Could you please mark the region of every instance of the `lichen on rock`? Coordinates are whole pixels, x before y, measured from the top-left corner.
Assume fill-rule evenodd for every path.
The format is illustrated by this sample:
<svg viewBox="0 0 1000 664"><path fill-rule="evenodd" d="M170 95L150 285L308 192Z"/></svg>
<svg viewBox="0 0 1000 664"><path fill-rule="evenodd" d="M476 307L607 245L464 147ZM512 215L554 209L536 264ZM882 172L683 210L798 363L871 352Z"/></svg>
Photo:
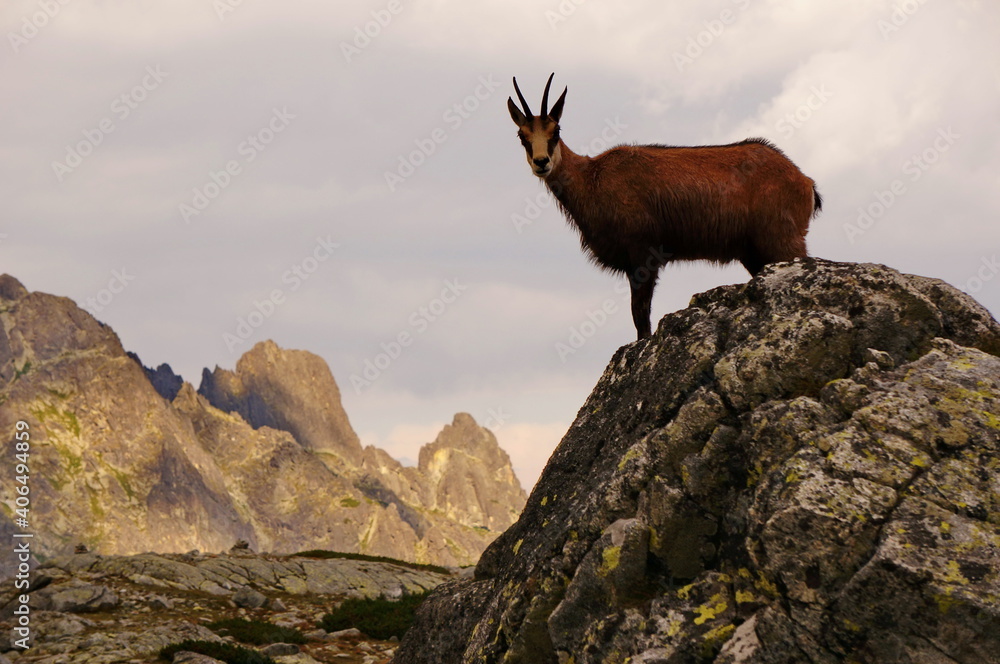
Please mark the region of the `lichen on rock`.
<svg viewBox="0 0 1000 664"><path fill-rule="evenodd" d="M883 662L1000 663L1000 325L972 299L939 280L904 275L885 267L808 259L770 266L747 284L718 288L694 297L689 308L664 317L652 338L620 348L542 474L520 519L485 551L473 579L451 582L432 595L394 659L401 664L515 663L540 664Z"/></svg>

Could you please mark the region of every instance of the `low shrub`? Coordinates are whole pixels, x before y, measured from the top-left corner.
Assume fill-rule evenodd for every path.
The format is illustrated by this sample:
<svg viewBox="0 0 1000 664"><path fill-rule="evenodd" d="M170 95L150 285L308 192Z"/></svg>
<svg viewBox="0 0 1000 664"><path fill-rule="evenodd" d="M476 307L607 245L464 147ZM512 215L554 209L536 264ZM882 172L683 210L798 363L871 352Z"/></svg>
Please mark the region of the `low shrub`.
<svg viewBox="0 0 1000 664"><path fill-rule="evenodd" d="M344 601L340 606L329 613L318 623L320 627L330 632L352 628L356 628L369 637L386 640L394 636L402 638L413 622L416 609L429 596L429 592L405 596L398 600L389 600L384 598L370 599L351 598Z"/></svg>
<svg viewBox="0 0 1000 664"><path fill-rule="evenodd" d="M179 643L173 644L162 649L159 653L159 658L171 663L176 652L187 651L194 652L208 656L229 664L277 664L273 659L257 651L226 643L219 642L192 640L186 640Z"/></svg>
<svg viewBox="0 0 1000 664"><path fill-rule="evenodd" d="M230 636L243 643L258 645L277 643L288 643L301 644L307 641L304 635L297 629L282 627L269 622L257 620L248 620L241 618L229 618L212 623L206 626L222 636Z"/></svg>

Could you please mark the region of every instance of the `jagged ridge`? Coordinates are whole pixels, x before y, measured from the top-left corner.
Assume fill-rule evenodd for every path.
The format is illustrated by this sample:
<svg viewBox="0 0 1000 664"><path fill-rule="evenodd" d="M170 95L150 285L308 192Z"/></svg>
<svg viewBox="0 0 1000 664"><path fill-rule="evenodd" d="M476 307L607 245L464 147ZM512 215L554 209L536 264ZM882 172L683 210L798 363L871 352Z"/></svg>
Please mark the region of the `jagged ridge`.
<svg viewBox="0 0 1000 664"><path fill-rule="evenodd" d="M404 467L379 449L362 449L342 407L336 382L322 359L308 352L283 350L272 342L261 342L240 359L235 372L207 370L200 395L163 364L156 370L144 369L136 356L125 352L115 334L67 299L29 291L6 274L0 278L0 427L9 432L20 418L30 423L32 440L32 528L38 535L36 551L47 556L71 551L78 542L104 554L149 551L223 550L241 538L257 550L284 552L321 548L448 565L473 564L486 544L514 520L526 498L495 438L466 414L457 414L446 442L436 441L433 448L460 459L464 472L474 468L478 486L470 491L445 467L435 474ZM0 518L0 532L13 530L9 513ZM5 442L4 452L12 452L13 438Z"/></svg>

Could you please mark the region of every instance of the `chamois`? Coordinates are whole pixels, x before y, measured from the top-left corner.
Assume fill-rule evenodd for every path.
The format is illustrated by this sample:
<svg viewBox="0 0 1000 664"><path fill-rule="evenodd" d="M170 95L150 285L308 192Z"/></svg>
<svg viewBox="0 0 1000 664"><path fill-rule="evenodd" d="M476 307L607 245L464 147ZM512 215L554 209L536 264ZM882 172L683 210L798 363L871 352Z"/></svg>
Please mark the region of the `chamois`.
<svg viewBox="0 0 1000 664"><path fill-rule="evenodd" d="M813 180L805 175L779 149L761 137L727 145L687 147L656 145L619 145L593 157L574 154L560 138L560 121L568 87L549 111L548 96L554 73L546 82L539 116L533 115L514 78L514 85L522 110L508 97L508 108L534 174L545 182L569 222L579 231L583 249L600 268L626 275L630 285L632 318L640 340L651 335L650 306L660 267L674 260L706 260L720 264L738 260L754 276L767 264L807 256L805 238L810 220L821 210L822 200Z"/></svg>

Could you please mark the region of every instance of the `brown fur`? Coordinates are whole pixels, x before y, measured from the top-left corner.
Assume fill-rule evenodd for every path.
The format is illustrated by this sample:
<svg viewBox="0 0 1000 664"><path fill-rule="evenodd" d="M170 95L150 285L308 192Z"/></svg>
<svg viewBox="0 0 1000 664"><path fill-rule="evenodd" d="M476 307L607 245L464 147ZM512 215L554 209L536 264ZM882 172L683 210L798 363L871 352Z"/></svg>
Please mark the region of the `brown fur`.
<svg viewBox="0 0 1000 664"><path fill-rule="evenodd" d="M542 116L532 115L518 89L524 114L508 99L509 109L535 174L542 177L568 219L580 232L582 246L598 266L628 276L632 292L632 313L639 340L650 335L650 305L659 268L673 260L708 260L720 264L739 260L753 276L767 264L807 256L805 238L810 220L822 207L814 181L803 174L779 149L760 138L722 146L678 147L655 145L614 147L593 158L573 153L559 137L559 122L566 93L565 89L549 114L546 108L551 75L543 97Z"/></svg>

